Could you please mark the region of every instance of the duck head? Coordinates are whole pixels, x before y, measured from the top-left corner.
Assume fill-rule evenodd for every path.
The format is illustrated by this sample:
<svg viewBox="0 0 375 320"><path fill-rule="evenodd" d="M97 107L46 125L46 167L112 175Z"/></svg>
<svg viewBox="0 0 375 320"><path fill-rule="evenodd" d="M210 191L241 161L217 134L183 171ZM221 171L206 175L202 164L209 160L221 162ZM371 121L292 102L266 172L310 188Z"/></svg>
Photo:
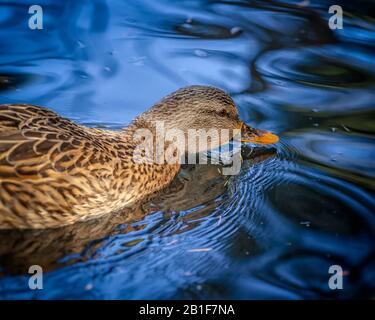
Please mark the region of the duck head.
<svg viewBox="0 0 375 320"><path fill-rule="evenodd" d="M211 147L214 148L229 142L233 137L233 129L239 129L241 133L241 141L245 143L268 144L276 143L279 139L276 135L268 131L253 128L241 121L236 105L230 96L222 90L211 86L189 86L178 90L165 97L146 112L139 116L136 120L141 123L151 123L157 121L163 121L166 130L177 129L183 131L186 135L190 129L198 130L203 129L208 130L213 129L215 130L228 129L232 134L226 139L221 136L219 140L211 137Z"/></svg>

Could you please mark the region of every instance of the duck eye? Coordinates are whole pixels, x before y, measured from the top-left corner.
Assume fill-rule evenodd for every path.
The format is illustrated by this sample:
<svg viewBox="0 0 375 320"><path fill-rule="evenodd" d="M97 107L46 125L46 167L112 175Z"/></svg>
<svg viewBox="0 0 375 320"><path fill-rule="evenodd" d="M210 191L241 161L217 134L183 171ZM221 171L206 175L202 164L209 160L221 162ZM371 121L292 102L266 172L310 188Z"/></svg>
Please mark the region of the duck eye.
<svg viewBox="0 0 375 320"><path fill-rule="evenodd" d="M225 117L229 115L228 114L227 110L223 109L219 112L219 116Z"/></svg>

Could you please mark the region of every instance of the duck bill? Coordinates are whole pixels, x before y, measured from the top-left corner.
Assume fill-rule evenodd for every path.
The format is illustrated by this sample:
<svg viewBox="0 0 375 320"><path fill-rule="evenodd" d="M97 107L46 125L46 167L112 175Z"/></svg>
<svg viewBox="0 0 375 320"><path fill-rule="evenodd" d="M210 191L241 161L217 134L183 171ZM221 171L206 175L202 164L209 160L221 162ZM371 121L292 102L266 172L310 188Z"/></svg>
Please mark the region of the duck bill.
<svg viewBox="0 0 375 320"><path fill-rule="evenodd" d="M268 131L253 128L249 126L242 122L241 127L241 142L247 143L264 144L273 144L279 141L279 137L276 135Z"/></svg>

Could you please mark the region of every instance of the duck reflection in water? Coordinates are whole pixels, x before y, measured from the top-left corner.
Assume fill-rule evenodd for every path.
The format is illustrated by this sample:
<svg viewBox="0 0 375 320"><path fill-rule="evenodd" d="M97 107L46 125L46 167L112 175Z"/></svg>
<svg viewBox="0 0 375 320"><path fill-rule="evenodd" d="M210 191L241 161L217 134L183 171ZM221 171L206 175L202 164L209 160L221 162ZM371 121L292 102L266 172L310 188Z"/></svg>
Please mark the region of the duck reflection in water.
<svg viewBox="0 0 375 320"><path fill-rule="evenodd" d="M235 183L236 176L226 176L221 174L222 166L212 164L184 165L179 173L168 187L151 195L139 202L117 213L103 216L97 219L85 221L59 228L35 230L0 230L0 263L5 274L26 274L30 266L36 264L41 266L44 271L49 271L63 266L92 258L96 251L107 238L122 234L122 235L145 228L145 224L135 224L150 214L161 210L167 219L172 213L177 215L182 212L203 204L207 204L203 209L181 217L181 222L187 226L177 232L184 232L199 226L200 222L199 218L209 215L220 202L214 201L224 194L230 183ZM263 147L252 148L248 146L244 146L241 151L245 167L250 166L268 159L276 155L276 149ZM58 260L70 255L73 259L64 259L66 263Z"/></svg>

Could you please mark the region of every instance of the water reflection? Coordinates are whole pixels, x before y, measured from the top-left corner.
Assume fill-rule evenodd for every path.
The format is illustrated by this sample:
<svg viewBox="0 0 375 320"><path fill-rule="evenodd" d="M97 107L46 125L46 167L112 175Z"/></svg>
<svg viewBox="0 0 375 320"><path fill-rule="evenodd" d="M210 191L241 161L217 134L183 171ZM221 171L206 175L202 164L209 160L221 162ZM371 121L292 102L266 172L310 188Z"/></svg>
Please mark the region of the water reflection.
<svg viewBox="0 0 375 320"><path fill-rule="evenodd" d="M342 298L374 296L374 176L374 90L375 86L374 23L368 15L374 5L369 2L344 1L344 29L333 31L327 25L329 1L312 1L303 7L299 1L145 1L75 1L55 2L46 0L43 4L45 29L33 32L27 28L27 1L3 4L0 14L0 47L5 48L0 58L0 103L23 102L44 105L82 124L118 130L164 95L184 85L193 84L217 85L230 92L238 105L242 118L254 126L276 131L282 138L277 147L277 156L258 150L256 154L244 149L245 160L240 175L229 179L220 174L217 166L187 166L169 188L121 214L57 230L2 233L0 241L0 298ZM27 289L26 265L39 263L47 269L44 292L32 292ZM330 291L327 285L328 266L339 263L345 269L344 291Z"/></svg>

